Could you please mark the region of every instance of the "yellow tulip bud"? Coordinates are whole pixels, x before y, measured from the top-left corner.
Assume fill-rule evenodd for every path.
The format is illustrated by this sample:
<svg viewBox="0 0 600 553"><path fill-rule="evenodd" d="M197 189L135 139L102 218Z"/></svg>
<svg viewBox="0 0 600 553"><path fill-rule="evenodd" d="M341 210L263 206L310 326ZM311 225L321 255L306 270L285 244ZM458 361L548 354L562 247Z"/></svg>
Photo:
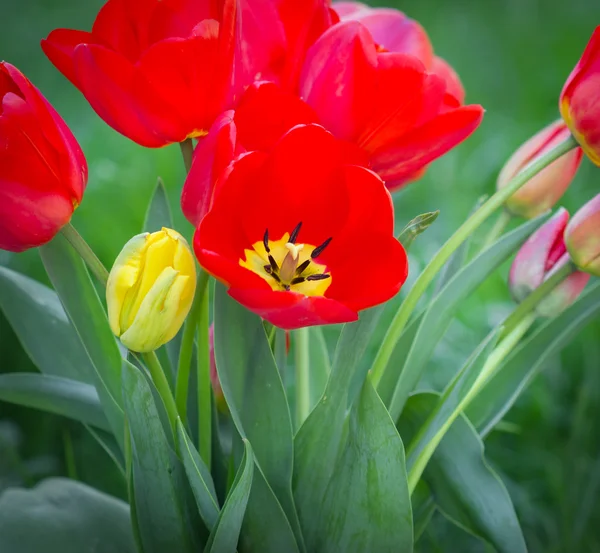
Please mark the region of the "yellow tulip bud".
<svg viewBox="0 0 600 553"><path fill-rule="evenodd" d="M164 228L159 232L139 234L128 241L115 261L109 275L106 292L109 322L113 332L128 349L138 352L149 352L170 341L180 329L191 307L195 291L196 279L194 257L186 240L178 233L170 229Z"/></svg>

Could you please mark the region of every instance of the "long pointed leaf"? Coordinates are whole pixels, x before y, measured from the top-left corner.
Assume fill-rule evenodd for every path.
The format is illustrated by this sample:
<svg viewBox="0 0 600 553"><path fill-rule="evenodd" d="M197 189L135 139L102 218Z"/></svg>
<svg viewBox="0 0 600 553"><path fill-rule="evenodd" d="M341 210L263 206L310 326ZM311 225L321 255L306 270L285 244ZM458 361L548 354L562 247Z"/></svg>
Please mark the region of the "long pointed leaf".
<svg viewBox="0 0 600 553"><path fill-rule="evenodd" d="M363 386L359 399L355 402L350 415L347 441L334 470L334 474L329 483L319 515L322 520L312 551L316 553L349 553L394 552L411 553L413 545L413 536L411 502L407 482L403 444L392 420L368 378Z"/></svg>
<svg viewBox="0 0 600 553"><path fill-rule="evenodd" d="M89 424L101 429L110 430L110 426L102 410L96 389L91 385L64 378L34 373L10 373L0 375L0 400L38 409L68 417L85 424Z"/></svg>
<svg viewBox="0 0 600 553"><path fill-rule="evenodd" d="M261 319L247 310L228 296L224 286L217 284L215 288L214 319L214 339L217 370L222 389L233 420L239 434L251 442L258 470L255 474L253 485L253 495L262 494L273 518L270 522L272 530L266 534L252 524L267 516L265 512L259 514L254 511L260 507L251 495L248 507L243 539L253 543L263 542L264 550L279 553L282 542L295 549L294 542L301 548L302 538L291 491L293 455L293 444L291 420L282 380L276 366ZM287 537L290 527L294 530L293 535ZM268 499L270 489L275 495Z"/></svg>
<svg viewBox="0 0 600 553"><path fill-rule="evenodd" d="M244 441L245 451L237 474L229 494L221 512L219 519L210 537L206 547L206 553L231 553L235 552L251 489L255 464L251 446L247 440Z"/></svg>
<svg viewBox="0 0 600 553"><path fill-rule="evenodd" d="M137 520L145 553L164 553L171 550L181 553L198 551L200 546L199 529L193 514L196 509L190 506L186 496L186 483L181 464L170 447L148 382L138 369L126 362L123 367L123 394L132 447L133 488Z"/></svg>

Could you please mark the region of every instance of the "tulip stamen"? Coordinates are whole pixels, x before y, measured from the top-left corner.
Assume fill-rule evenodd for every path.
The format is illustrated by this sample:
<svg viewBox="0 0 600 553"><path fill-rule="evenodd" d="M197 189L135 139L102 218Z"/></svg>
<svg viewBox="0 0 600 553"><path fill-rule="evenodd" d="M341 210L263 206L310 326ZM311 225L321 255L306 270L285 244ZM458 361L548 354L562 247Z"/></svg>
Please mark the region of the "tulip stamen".
<svg viewBox="0 0 600 553"><path fill-rule="evenodd" d="M307 282L308 281L314 281L323 280L329 278L330 278L331 275L327 273L322 273L324 274L313 274L306 277Z"/></svg>
<svg viewBox="0 0 600 553"><path fill-rule="evenodd" d="M292 232L289 239L289 243L294 244L295 244L296 241L303 222L299 222Z"/></svg>
<svg viewBox="0 0 600 553"><path fill-rule="evenodd" d="M308 266L310 265L311 261L310 259L307 259L296 268L296 275L301 275Z"/></svg>
<svg viewBox="0 0 600 553"><path fill-rule="evenodd" d="M263 242L265 249L267 253L270 253L269 240L269 236L268 229L267 227L263 236Z"/></svg>
<svg viewBox="0 0 600 553"><path fill-rule="evenodd" d="M312 253L311 254L311 258L314 259L318 257L330 243L332 239L332 237L330 237L324 241L321 245L314 249Z"/></svg>

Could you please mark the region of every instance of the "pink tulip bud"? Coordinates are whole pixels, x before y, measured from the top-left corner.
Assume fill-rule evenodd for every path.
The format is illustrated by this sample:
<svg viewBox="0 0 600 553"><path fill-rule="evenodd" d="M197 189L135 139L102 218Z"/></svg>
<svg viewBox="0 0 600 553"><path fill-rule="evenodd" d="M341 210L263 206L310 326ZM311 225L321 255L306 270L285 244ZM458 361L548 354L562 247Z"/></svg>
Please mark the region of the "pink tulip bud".
<svg viewBox="0 0 600 553"><path fill-rule="evenodd" d="M559 158L535 176L507 200L506 207L512 214L526 218L534 218L554 206L566 191L573 179L580 164L583 154L581 148L576 148ZM540 131L521 146L509 159L500 173L497 182L497 189L505 187L511 179L517 175L530 164L562 142L570 136L570 132L563 120L558 120Z"/></svg>
<svg viewBox="0 0 600 553"><path fill-rule="evenodd" d="M600 276L600 194L599 194L583 206L574 216L566 228L565 235L566 246L573 261L581 270L596 276Z"/></svg>
<svg viewBox="0 0 600 553"><path fill-rule="evenodd" d="M569 214L564 208L560 208L555 215L537 230L525 243L519 251L512 265L509 276L509 287L514 298L519 303L546 280L571 261L564 242L563 235L569 219ZM540 316L549 317L554 316L573 303L585 287L589 279L589 275L574 269L537 307L537 312Z"/></svg>
<svg viewBox="0 0 600 553"><path fill-rule="evenodd" d="M210 378L216 405L219 410L224 413L228 412L228 408L224 396L222 388L220 384L216 367L214 348L214 324L211 324L209 328L209 344L210 366Z"/></svg>

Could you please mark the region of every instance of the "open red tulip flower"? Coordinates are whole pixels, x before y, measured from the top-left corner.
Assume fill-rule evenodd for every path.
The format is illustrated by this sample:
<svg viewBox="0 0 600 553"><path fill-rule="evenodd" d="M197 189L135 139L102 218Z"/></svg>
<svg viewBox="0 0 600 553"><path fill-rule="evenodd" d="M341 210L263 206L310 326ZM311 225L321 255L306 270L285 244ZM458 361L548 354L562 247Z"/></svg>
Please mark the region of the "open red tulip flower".
<svg viewBox="0 0 600 553"><path fill-rule="evenodd" d="M393 210L390 195L376 174L355 164L362 159L353 148L336 139L321 126L311 124L296 126L282 137L269 153L251 152L239 157L226 172L211 209L201 222L195 234L194 246L199 262L206 270L228 286L232 297L276 326L286 329L357 320L359 311L386 301L397 293L407 277L407 258L403 248L393 235Z"/></svg>
<svg viewBox="0 0 600 553"><path fill-rule="evenodd" d="M85 158L75 138L63 120L42 95L20 71L8 63L0 63L0 249L16 252L39 246L49 241L70 220L74 210L81 201L87 181L87 166Z"/></svg>
<svg viewBox="0 0 600 553"><path fill-rule="evenodd" d="M595 30L581 58L567 80L562 91L559 104L561 115L574 136L593 163L600 166L600 103L598 92L600 85L600 25Z"/></svg>
<svg viewBox="0 0 600 553"><path fill-rule="evenodd" d="M52 62L84 95L92 107L104 121L117 131L143 146L157 147L206 134L215 117L226 107L232 87L237 5L235 0L109 0L100 11L90 32L65 29L53 30L41 46Z"/></svg>
<svg viewBox="0 0 600 553"><path fill-rule="evenodd" d="M314 109L320 122L338 138L354 143L368 155L372 169L379 174L389 188L396 188L410 180L429 163L443 155L470 135L482 121L483 109L478 105L462 106L448 85L445 77L429 72L425 64L415 56L403 53L382 51L367 28L358 21L344 21L332 27L324 33L308 52L300 82L300 95Z"/></svg>

